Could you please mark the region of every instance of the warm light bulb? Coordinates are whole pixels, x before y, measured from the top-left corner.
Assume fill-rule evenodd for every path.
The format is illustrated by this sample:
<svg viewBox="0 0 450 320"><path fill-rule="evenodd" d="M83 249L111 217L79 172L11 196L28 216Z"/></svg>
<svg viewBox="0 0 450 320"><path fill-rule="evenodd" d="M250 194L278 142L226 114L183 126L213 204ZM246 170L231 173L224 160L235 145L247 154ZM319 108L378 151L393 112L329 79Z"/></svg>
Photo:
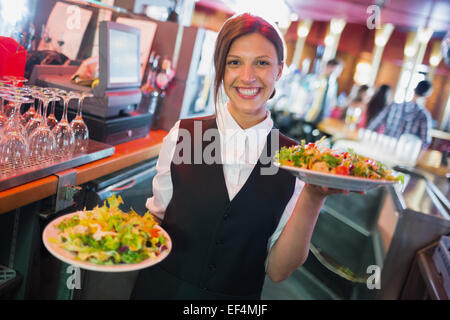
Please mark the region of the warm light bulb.
<svg viewBox="0 0 450 320"><path fill-rule="evenodd" d="M345 26L346 23L345 20L341 19L332 19L330 23L330 29L332 33L336 34L340 34L343 30Z"/></svg>
<svg viewBox="0 0 450 320"><path fill-rule="evenodd" d="M299 27L297 33L298 37L303 38L304 38L308 35L309 31L310 30L306 27L304 26L300 26L302 27Z"/></svg>
<svg viewBox="0 0 450 320"><path fill-rule="evenodd" d="M423 43L427 43L431 37L433 33L433 30L429 28L420 28L418 34L418 38L419 42Z"/></svg>
<svg viewBox="0 0 450 320"><path fill-rule="evenodd" d="M354 76L354 80L357 84L361 85L369 83L371 73L371 69L372 69L370 64L366 62L359 62L356 67L356 70Z"/></svg>
<svg viewBox="0 0 450 320"><path fill-rule="evenodd" d="M415 49L413 47L409 46L407 46L404 51L404 54L409 57L413 57L415 53Z"/></svg>
<svg viewBox="0 0 450 320"><path fill-rule="evenodd" d="M387 41L386 37L382 36L378 36L377 38L376 36L375 42L376 46L380 47L384 47L385 46Z"/></svg>
<svg viewBox="0 0 450 320"><path fill-rule="evenodd" d="M332 36L330 35L328 35L326 36L324 41L326 46L332 46L334 42L334 40Z"/></svg>
<svg viewBox="0 0 450 320"><path fill-rule="evenodd" d="M432 56L429 61L431 66L436 67L440 62L440 57L436 56Z"/></svg>

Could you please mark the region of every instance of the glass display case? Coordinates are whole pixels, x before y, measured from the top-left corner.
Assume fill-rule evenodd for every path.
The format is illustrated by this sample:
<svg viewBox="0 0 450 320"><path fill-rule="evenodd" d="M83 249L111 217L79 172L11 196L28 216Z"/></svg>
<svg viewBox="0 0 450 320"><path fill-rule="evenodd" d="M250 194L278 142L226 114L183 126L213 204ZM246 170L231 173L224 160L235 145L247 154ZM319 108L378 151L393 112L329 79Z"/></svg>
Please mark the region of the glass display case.
<svg viewBox="0 0 450 320"><path fill-rule="evenodd" d="M405 174L405 186L377 188L365 194L333 195L328 197L319 216L312 237L309 255L305 263L286 280L280 283L274 283L266 277L262 299L330 299L334 300L345 299L385 299L392 300L401 299L403 288L411 269L416 252L439 239L443 235L450 234L449 204L450 186L447 178L411 168L396 168Z"/></svg>

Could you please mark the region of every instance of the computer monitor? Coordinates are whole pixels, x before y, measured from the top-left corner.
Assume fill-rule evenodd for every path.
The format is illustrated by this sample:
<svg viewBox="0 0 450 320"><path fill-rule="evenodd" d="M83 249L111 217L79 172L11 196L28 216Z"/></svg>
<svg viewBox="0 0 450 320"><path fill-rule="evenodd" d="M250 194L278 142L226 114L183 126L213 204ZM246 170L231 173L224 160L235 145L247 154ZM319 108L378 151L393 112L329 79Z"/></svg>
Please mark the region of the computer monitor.
<svg viewBox="0 0 450 320"><path fill-rule="evenodd" d="M140 71L140 30L123 24L109 21L100 21L99 42L99 89L104 90L124 89L128 88L139 87L141 83Z"/></svg>

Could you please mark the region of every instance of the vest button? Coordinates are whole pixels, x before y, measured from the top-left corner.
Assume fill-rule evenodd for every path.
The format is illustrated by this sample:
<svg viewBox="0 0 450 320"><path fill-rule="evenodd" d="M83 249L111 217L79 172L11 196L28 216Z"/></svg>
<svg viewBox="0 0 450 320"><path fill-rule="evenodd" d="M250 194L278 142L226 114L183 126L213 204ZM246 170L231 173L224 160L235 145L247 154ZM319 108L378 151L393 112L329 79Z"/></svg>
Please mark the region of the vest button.
<svg viewBox="0 0 450 320"><path fill-rule="evenodd" d="M213 271L217 268L216 267L214 264L210 264L209 267L210 270Z"/></svg>
<svg viewBox="0 0 450 320"><path fill-rule="evenodd" d="M230 216L227 214L225 214L223 217L224 221L225 220Z"/></svg>
<svg viewBox="0 0 450 320"><path fill-rule="evenodd" d="M216 245L223 245L224 243L224 241L222 240L217 240L216 243Z"/></svg>

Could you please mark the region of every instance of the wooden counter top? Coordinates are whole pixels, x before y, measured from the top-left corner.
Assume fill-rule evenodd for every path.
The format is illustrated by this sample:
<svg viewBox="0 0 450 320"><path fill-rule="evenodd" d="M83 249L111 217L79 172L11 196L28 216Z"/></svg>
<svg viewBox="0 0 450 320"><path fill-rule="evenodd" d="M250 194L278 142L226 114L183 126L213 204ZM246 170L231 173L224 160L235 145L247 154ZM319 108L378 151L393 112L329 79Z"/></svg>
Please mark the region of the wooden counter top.
<svg viewBox="0 0 450 320"><path fill-rule="evenodd" d="M351 130L346 127L344 121L336 119L330 118L326 118L317 125L318 129L323 132L333 136L335 140L336 139L358 140L358 130Z"/></svg>
<svg viewBox="0 0 450 320"><path fill-rule="evenodd" d="M115 153L109 157L99 160L74 168L77 172L76 179L76 186L143 161L158 156L163 139L168 133L162 130L151 131L146 137L145 137L115 146ZM58 182L57 176L53 175L0 192L0 214L5 213L20 207L46 198L56 193Z"/></svg>

